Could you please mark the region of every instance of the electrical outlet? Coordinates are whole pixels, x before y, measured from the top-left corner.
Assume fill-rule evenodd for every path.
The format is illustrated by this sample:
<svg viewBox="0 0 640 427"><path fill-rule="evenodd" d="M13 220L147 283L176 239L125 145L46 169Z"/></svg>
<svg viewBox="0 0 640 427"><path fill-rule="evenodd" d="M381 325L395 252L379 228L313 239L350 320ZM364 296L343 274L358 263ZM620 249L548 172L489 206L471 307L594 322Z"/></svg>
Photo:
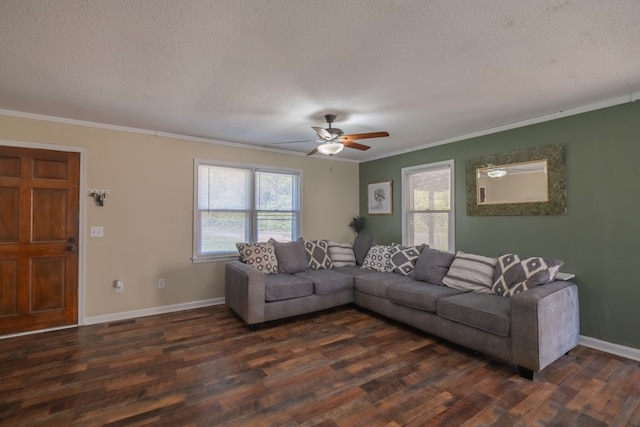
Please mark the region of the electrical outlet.
<svg viewBox="0 0 640 427"><path fill-rule="evenodd" d="M120 293L124 292L124 284L122 280L118 280L114 281L114 286L116 293Z"/></svg>
<svg viewBox="0 0 640 427"><path fill-rule="evenodd" d="M162 279L158 279L158 288L160 289L164 289L165 287L165 279L161 278Z"/></svg>

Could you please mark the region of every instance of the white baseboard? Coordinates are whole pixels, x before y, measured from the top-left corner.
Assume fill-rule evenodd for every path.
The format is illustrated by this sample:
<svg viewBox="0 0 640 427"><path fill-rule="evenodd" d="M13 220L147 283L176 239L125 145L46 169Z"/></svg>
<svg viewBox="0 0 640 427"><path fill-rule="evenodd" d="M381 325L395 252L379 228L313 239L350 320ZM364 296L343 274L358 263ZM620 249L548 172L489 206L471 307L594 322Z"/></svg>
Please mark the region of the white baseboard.
<svg viewBox="0 0 640 427"><path fill-rule="evenodd" d="M613 354L633 360L640 361L640 349L620 345L597 339L590 337L580 335L579 340L579 345L596 349L605 352Z"/></svg>
<svg viewBox="0 0 640 427"><path fill-rule="evenodd" d="M212 299L194 301L186 303L176 304L122 312L112 313L102 315L85 317L83 324L88 325L118 321L147 316L167 313L204 307L225 304L225 298L214 298Z"/></svg>

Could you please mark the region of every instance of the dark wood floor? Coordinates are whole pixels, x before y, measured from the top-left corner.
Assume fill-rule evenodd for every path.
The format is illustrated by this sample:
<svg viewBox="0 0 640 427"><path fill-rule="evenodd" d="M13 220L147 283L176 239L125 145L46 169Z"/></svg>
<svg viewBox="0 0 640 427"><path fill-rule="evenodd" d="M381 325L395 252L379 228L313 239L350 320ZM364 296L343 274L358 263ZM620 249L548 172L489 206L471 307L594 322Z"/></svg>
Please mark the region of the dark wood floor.
<svg viewBox="0 0 640 427"><path fill-rule="evenodd" d="M382 318L346 307L275 323L251 332L224 306L208 308L0 340L0 425L222 426L462 426L606 426L640 425L640 363L579 346L528 382L518 376L515 368Z"/></svg>

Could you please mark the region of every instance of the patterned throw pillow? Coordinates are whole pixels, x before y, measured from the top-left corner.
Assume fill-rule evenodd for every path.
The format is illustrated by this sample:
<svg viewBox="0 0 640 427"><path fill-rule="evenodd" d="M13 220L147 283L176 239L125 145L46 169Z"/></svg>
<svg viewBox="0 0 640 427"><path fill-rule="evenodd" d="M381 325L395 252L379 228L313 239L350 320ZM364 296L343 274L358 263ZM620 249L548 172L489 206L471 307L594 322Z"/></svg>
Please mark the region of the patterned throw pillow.
<svg viewBox="0 0 640 427"><path fill-rule="evenodd" d="M334 267L356 266L356 260L352 244L348 243L338 243L331 241L328 242L329 248L329 255Z"/></svg>
<svg viewBox="0 0 640 427"><path fill-rule="evenodd" d="M499 257L494 276L494 282L491 288L495 294L505 297L509 297L515 294L549 282L553 281L564 262L559 260L538 257L522 258L514 254L506 254Z"/></svg>
<svg viewBox="0 0 640 427"><path fill-rule="evenodd" d="M333 269L333 263L329 255L329 246L327 240L306 240L304 243L305 249L309 257L309 265L313 270L326 269Z"/></svg>
<svg viewBox="0 0 640 427"><path fill-rule="evenodd" d="M478 255L470 254L458 251L446 275L443 280L443 285L453 288L462 290L488 294L492 294L493 277L497 259Z"/></svg>
<svg viewBox="0 0 640 427"><path fill-rule="evenodd" d="M258 243L237 243L236 246L240 254L240 261L266 274L273 274L278 273L278 265L275 253L275 248L272 243L264 242Z"/></svg>
<svg viewBox="0 0 640 427"><path fill-rule="evenodd" d="M401 274L407 276L413 273L417 259L418 259L422 251L428 245L414 246L408 246L396 245L391 247L391 256L390 260L392 272Z"/></svg>
<svg viewBox="0 0 640 427"><path fill-rule="evenodd" d="M362 267L366 269L382 272L392 272L391 259L391 246L373 245L369 250L368 254L363 262Z"/></svg>

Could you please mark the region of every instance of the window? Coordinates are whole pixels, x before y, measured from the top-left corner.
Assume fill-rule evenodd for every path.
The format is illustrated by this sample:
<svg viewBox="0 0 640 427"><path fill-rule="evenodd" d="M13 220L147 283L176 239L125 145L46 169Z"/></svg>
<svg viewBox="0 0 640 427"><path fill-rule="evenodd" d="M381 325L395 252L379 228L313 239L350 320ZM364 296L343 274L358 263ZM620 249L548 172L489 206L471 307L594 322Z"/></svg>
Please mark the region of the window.
<svg viewBox="0 0 640 427"><path fill-rule="evenodd" d="M403 214L402 219L403 243L407 245L415 245L425 243L433 248L445 251L454 252L455 248L454 239L453 172L454 162L446 161L402 169L402 198Z"/></svg>
<svg viewBox="0 0 640 427"><path fill-rule="evenodd" d="M288 170L273 170L247 166L218 164L196 159L195 166L194 261L228 258L237 255L236 243L266 241L272 238L279 241L291 241L297 239L300 225L299 194L300 172Z"/></svg>

